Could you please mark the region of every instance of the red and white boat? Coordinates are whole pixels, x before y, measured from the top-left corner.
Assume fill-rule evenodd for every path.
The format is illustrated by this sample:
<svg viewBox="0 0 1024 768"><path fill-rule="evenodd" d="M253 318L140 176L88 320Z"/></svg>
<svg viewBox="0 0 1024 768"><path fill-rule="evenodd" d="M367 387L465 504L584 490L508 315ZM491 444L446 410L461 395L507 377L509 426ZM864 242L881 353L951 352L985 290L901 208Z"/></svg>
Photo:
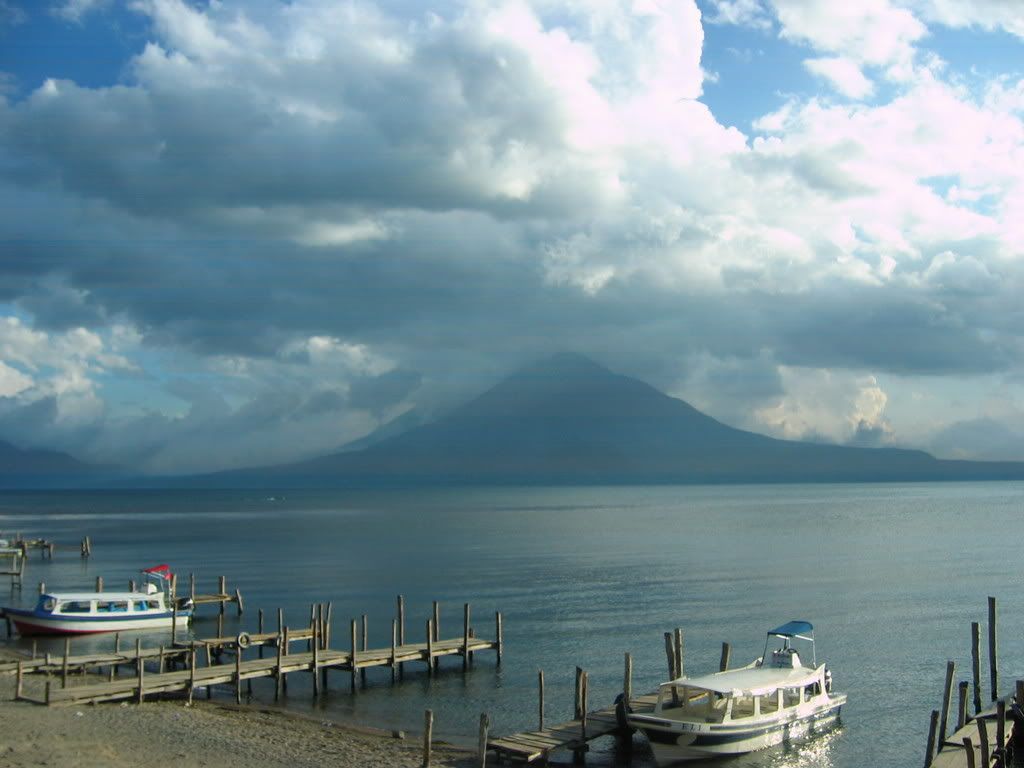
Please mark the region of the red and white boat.
<svg viewBox="0 0 1024 768"><path fill-rule="evenodd" d="M189 600L180 601L175 615L168 589L161 589L152 581L170 582L170 571L166 564L142 571L149 580L142 592L57 592L41 594L34 609L5 608L4 612L14 624L21 635L78 634L140 630L170 629L175 621L187 623L191 619L192 607Z"/></svg>

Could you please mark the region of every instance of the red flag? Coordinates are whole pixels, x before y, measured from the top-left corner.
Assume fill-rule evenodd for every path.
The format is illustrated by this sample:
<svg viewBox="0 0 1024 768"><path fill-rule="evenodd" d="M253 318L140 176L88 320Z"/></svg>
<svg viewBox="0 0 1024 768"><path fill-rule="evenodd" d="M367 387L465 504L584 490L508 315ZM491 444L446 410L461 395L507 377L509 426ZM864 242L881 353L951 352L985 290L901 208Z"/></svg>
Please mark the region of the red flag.
<svg viewBox="0 0 1024 768"><path fill-rule="evenodd" d="M168 564L160 564L144 570L141 572L152 575L157 576L163 579L170 579L171 572Z"/></svg>

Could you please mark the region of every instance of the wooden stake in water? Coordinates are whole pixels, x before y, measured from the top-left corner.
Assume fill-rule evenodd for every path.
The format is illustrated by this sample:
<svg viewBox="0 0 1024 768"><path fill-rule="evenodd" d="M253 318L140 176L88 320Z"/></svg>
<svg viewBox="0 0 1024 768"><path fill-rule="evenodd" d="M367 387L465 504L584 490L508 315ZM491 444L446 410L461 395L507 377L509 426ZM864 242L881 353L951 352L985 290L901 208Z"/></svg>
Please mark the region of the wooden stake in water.
<svg viewBox="0 0 1024 768"><path fill-rule="evenodd" d="M430 768L431 762L431 746L432 740L433 712L429 709L425 711L423 742L423 768Z"/></svg>
<svg viewBox="0 0 1024 768"><path fill-rule="evenodd" d="M949 710L952 695L953 681L955 669L955 662L950 659L947 664L940 721L939 739L938 742L941 746L946 740Z"/></svg>
<svg viewBox="0 0 1024 768"><path fill-rule="evenodd" d="M990 678L991 688L990 692L992 701L995 702L998 698L998 661L997 630L996 597L988 596L988 635Z"/></svg>
<svg viewBox="0 0 1024 768"><path fill-rule="evenodd" d="M544 674L543 670L538 670L538 731L544 731L545 711L545 693Z"/></svg>
<svg viewBox="0 0 1024 768"><path fill-rule="evenodd" d="M926 768L932 764L935 752L937 728L940 714L938 710L931 711L928 739L924 764Z"/></svg>
<svg viewBox="0 0 1024 768"><path fill-rule="evenodd" d="M480 717L480 722L478 738L478 752L480 768L486 768L487 747L489 727L490 724L489 717L486 713L482 713Z"/></svg>
<svg viewBox="0 0 1024 768"><path fill-rule="evenodd" d="M978 622L972 622L971 627L972 672L974 687L974 704L975 716L981 712L981 702L982 698L980 684L980 627Z"/></svg>
<svg viewBox="0 0 1024 768"><path fill-rule="evenodd" d="M967 705L969 693L969 682L965 680L959 682L958 687L958 702L957 725L956 730L960 730L967 723Z"/></svg>

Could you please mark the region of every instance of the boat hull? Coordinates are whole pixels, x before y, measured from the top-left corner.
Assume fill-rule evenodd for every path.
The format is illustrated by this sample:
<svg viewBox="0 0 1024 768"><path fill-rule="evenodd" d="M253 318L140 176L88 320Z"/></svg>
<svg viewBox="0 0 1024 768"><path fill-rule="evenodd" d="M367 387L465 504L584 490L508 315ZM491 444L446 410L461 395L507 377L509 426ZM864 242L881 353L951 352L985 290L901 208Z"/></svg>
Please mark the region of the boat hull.
<svg viewBox="0 0 1024 768"><path fill-rule="evenodd" d="M649 716L630 716L630 724L644 732L650 743L658 767L670 766L697 760L740 755L786 743L799 742L824 731L837 724L845 696L826 705L805 713L798 712L785 718L749 724L704 725L691 731L681 730L687 726L677 721Z"/></svg>
<svg viewBox="0 0 1024 768"><path fill-rule="evenodd" d="M21 635L25 636L46 635L79 635L109 632L158 630L172 628L175 618L171 612L162 612L150 614L104 617L87 616L79 617L41 615L33 611L25 611L17 609L7 609L6 613ZM190 618L190 612L178 612L177 617L179 626L185 626Z"/></svg>

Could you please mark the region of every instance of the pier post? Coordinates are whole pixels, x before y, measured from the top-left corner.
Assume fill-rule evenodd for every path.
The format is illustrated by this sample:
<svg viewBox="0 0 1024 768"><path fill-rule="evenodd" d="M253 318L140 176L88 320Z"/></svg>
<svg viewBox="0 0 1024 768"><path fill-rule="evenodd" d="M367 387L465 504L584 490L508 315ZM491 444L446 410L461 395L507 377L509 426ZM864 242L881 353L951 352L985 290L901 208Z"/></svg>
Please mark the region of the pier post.
<svg viewBox="0 0 1024 768"><path fill-rule="evenodd" d="M683 632L681 628L675 628L674 649L676 672L676 677L682 677L684 673L684 649Z"/></svg>
<svg viewBox="0 0 1024 768"><path fill-rule="evenodd" d="M20 660L17 663L17 671L16 680L15 699L16 701L21 700L23 693L24 662Z"/></svg>
<svg viewBox="0 0 1024 768"><path fill-rule="evenodd" d="M70 645L71 641L70 637L65 637L62 667L61 687L66 689L69 670L69 665Z"/></svg>
<svg viewBox="0 0 1024 768"><path fill-rule="evenodd" d="M941 713L939 735L938 742L940 746L945 743L947 734L948 718L953 685L953 681L955 669L955 662L950 659L947 663Z"/></svg>
<svg viewBox="0 0 1024 768"><path fill-rule="evenodd" d="M665 649L668 667L668 675L670 680L677 679L675 661L675 656L673 646L672 632L665 632L664 635Z"/></svg>
<svg viewBox="0 0 1024 768"><path fill-rule="evenodd" d="M283 682L282 665L283 657L284 635L282 629L279 624L277 639L276 656L275 689L275 701L279 700L281 695Z"/></svg>
<svg viewBox="0 0 1024 768"><path fill-rule="evenodd" d="M974 689L973 695L975 715L981 712L980 666L980 627L978 622L972 622L971 627L971 636L972 670Z"/></svg>
<svg viewBox="0 0 1024 768"><path fill-rule="evenodd" d="M396 662L397 640L397 627L398 623L397 619L392 619L391 647L390 662L392 685L396 682L397 663Z"/></svg>
<svg viewBox="0 0 1024 768"><path fill-rule="evenodd" d="M502 661L503 645L503 625L501 612L496 612L495 616L496 626L496 664L500 666Z"/></svg>
<svg viewBox="0 0 1024 768"><path fill-rule="evenodd" d="M194 602L196 595L195 577L194 573L190 572L189 576L190 594L190 599Z"/></svg>
<svg viewBox="0 0 1024 768"><path fill-rule="evenodd" d="M440 614L439 601L435 600L432 603L433 633L432 639L436 644L440 639ZM435 671L439 670L440 660L441 659L437 658L432 661L433 670Z"/></svg>
<svg viewBox="0 0 1024 768"><path fill-rule="evenodd" d="M934 710L931 712L926 754L924 764L925 768L931 766L935 753L937 728L940 714L938 710Z"/></svg>
<svg viewBox="0 0 1024 768"><path fill-rule="evenodd" d="M237 616L241 617L244 611L244 604L240 589L236 587L234 594L234 600L237 605Z"/></svg>
<svg viewBox="0 0 1024 768"><path fill-rule="evenodd" d="M312 637L311 641L312 655L311 667L313 687L313 694L314 698L319 697L321 690L319 670L320 630L320 623L317 619L312 622Z"/></svg>
<svg viewBox="0 0 1024 768"><path fill-rule="evenodd" d="M138 694L137 701L139 704L143 703L144 695L144 663L141 654L141 640L137 638L135 651L136 653L137 680L138 688Z"/></svg>
<svg viewBox="0 0 1024 768"><path fill-rule="evenodd" d="M432 710L428 709L425 711L423 741L423 768L430 768L431 762L431 749L433 721L433 714Z"/></svg>
<svg viewBox="0 0 1024 768"><path fill-rule="evenodd" d="M365 652L368 650L368 618L366 614L361 615L361 650ZM362 668L360 671L360 682L363 688L365 688L367 683L366 674L366 668Z"/></svg>
<svg viewBox="0 0 1024 768"><path fill-rule="evenodd" d="M426 623L426 641L427 645L426 652L426 661L429 676L434 676L434 659L433 652L434 644L434 630L433 619L428 619Z"/></svg>
<svg viewBox="0 0 1024 768"><path fill-rule="evenodd" d="M196 676L196 649L194 645L192 645L189 650L189 673L188 704L191 705L193 700Z"/></svg>
<svg viewBox="0 0 1024 768"><path fill-rule="evenodd" d="M545 691L544 674L543 670L538 670L538 731L544 731L545 711Z"/></svg>
<svg viewBox="0 0 1024 768"><path fill-rule="evenodd" d="M42 595L45 593L45 582L41 581L39 583L39 594Z"/></svg>
<svg viewBox="0 0 1024 768"><path fill-rule="evenodd" d="M398 646L401 647L405 645L405 608L403 595L397 595L397 614L398 636ZM404 677L404 663L398 662L398 670L399 678Z"/></svg>
<svg viewBox="0 0 1024 768"><path fill-rule="evenodd" d="M1024 750L1024 728L1017 727L1015 723L1012 733L1012 740L1015 751ZM1017 680L1015 686L1015 698L1017 706L1024 707L1024 680Z"/></svg>
<svg viewBox="0 0 1024 768"><path fill-rule="evenodd" d="M226 576L218 576L218 595L222 598L226 595ZM225 611L223 598L219 601L219 615L223 616Z"/></svg>
<svg viewBox="0 0 1024 768"><path fill-rule="evenodd" d="M997 719L996 724L997 732L996 745L997 763L1000 767L1005 766L1006 744L1005 722L1006 718L1006 701L1001 699L997 701Z"/></svg>
<svg viewBox="0 0 1024 768"><path fill-rule="evenodd" d="M165 665L166 661L165 656L165 647L162 643L159 647L158 666L158 673L162 675L165 671Z"/></svg>
<svg viewBox="0 0 1024 768"><path fill-rule="evenodd" d="M470 618L470 605L468 602L464 604L463 650L463 671L468 671L469 659Z"/></svg>
<svg viewBox="0 0 1024 768"><path fill-rule="evenodd" d="M258 632L260 635L264 634L264 612L262 608L258 608L257 623ZM261 638L258 649L258 659L264 659L264 646Z"/></svg>
<svg viewBox="0 0 1024 768"><path fill-rule="evenodd" d="M965 680L958 682L958 701L957 724L956 730L960 730L966 724L968 717L967 710L969 691L969 682Z"/></svg>
<svg viewBox="0 0 1024 768"><path fill-rule="evenodd" d="M172 637L171 635L172 645L176 640L177 627L178 615L178 608L176 600L172 600Z"/></svg>
<svg viewBox="0 0 1024 768"><path fill-rule="evenodd" d="M103 591L103 576L96 576L95 591L102 593Z"/></svg>
<svg viewBox="0 0 1024 768"><path fill-rule="evenodd" d="M480 717L478 740L478 755L480 768L486 768L486 764L488 736L490 722L487 713L482 713Z"/></svg>
<svg viewBox="0 0 1024 768"><path fill-rule="evenodd" d="M351 673L351 690L354 694L357 689L356 679L358 666L357 661L357 621L353 618L350 623Z"/></svg>
<svg viewBox="0 0 1024 768"><path fill-rule="evenodd" d="M627 706L632 699L632 658L630 653L626 651L624 657L623 697Z"/></svg>
<svg viewBox="0 0 1024 768"><path fill-rule="evenodd" d="M988 641L990 674L991 692L990 690L991 701L995 702L998 698L998 663L997 630L996 598L992 596L988 596Z"/></svg>
<svg viewBox="0 0 1024 768"><path fill-rule="evenodd" d="M970 737L964 737L963 740L964 747L967 760L967 768L976 768L976 761L973 742Z"/></svg>
<svg viewBox="0 0 1024 768"><path fill-rule="evenodd" d="M289 655L290 651L289 629L286 625L283 629L283 642L282 655L286 657ZM287 674L282 672L281 677L281 685L283 693L287 695Z"/></svg>
<svg viewBox="0 0 1024 768"><path fill-rule="evenodd" d="M236 644L235 663L235 672L234 676L235 688L235 694L236 704L240 705L242 696L241 691L241 665L243 649L240 644Z"/></svg>
<svg viewBox="0 0 1024 768"><path fill-rule="evenodd" d="M976 722L978 727L981 756L981 764L984 768L988 768L990 764L990 752L987 725L987 721L983 718L978 718Z"/></svg>
<svg viewBox="0 0 1024 768"><path fill-rule="evenodd" d="M723 642L722 645L720 661L720 671L727 671L729 665L731 654L731 645L727 642Z"/></svg>

